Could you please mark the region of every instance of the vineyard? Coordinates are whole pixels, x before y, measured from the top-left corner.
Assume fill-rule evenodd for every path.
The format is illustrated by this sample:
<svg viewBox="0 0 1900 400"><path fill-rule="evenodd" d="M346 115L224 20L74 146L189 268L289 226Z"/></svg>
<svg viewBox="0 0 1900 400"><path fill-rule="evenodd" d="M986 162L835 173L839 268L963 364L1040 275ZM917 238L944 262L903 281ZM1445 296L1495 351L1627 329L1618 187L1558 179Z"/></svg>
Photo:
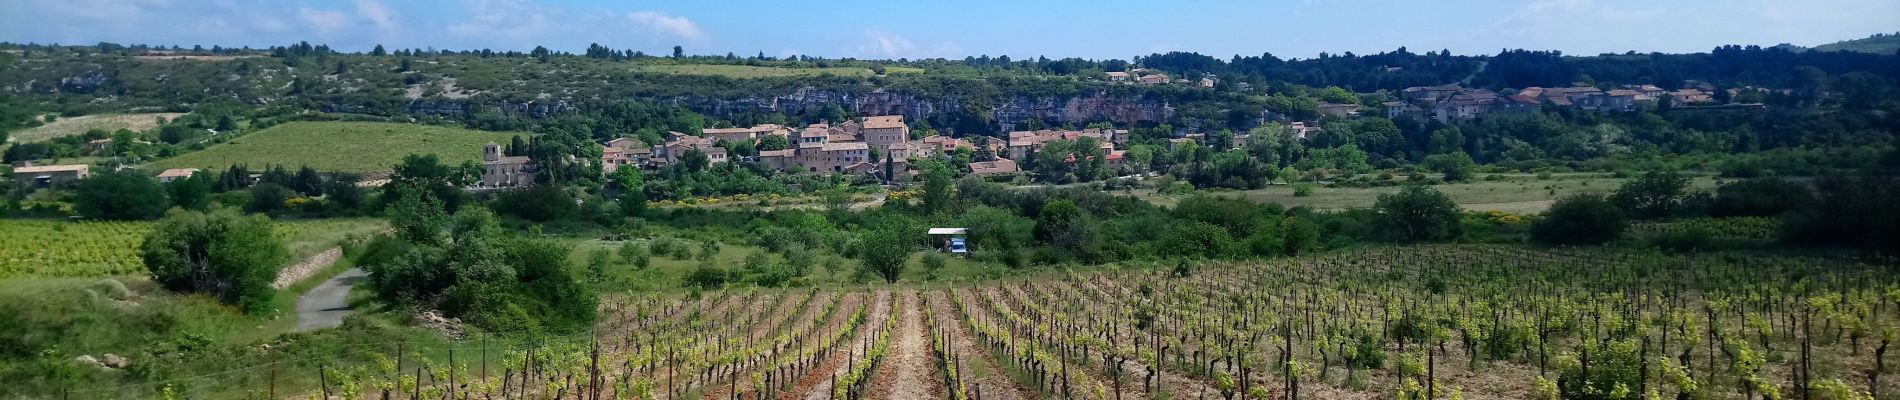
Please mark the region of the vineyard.
<svg viewBox="0 0 1900 400"><path fill-rule="evenodd" d="M603 304L604 319L590 334L510 342L470 339L428 349L434 358L392 342L352 347L363 366L269 364L274 369L317 372L293 393L308 398L390 398L1019 399L1248 398L1252 399L1425 398L1510 399L1537 398L1886 398L1900 391L1883 361L1900 321L1900 284L1883 266L1892 262L1751 255L1709 256L1491 246L1444 245L1373 249L1243 264L1166 265L947 287L883 287L869 290L741 289L690 295L610 295ZM237 374L118 388L120 394L164 392L236 378L253 398L267 387L280 396L292 390L261 374Z"/></svg>
<svg viewBox="0 0 1900 400"><path fill-rule="evenodd" d="M0 278L29 277L93 277L144 273L144 268L139 256L139 248L152 225L144 222L80 222L53 220L16 220L0 220ZM381 228L381 221L369 219L332 219L328 220L296 221L278 224L279 235L291 245L293 254L306 256L334 246L346 234L367 234Z"/></svg>

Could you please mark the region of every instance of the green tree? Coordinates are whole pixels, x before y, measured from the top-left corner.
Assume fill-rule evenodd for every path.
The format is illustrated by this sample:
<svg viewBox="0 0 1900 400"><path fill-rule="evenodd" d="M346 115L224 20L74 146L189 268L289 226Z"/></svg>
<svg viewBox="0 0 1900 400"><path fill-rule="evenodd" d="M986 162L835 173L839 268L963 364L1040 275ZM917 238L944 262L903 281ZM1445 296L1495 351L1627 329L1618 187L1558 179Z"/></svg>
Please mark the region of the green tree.
<svg viewBox="0 0 1900 400"><path fill-rule="evenodd" d="M766 151L785 150L790 148L788 137L781 135L767 135L758 142L756 149L760 151Z"/></svg>
<svg viewBox="0 0 1900 400"><path fill-rule="evenodd" d="M1476 164L1469 155L1461 151L1451 152L1427 156L1424 163L1427 169L1444 174L1444 180L1450 182L1465 181L1471 179L1476 168Z"/></svg>
<svg viewBox="0 0 1900 400"><path fill-rule="evenodd" d="M708 155L701 150L695 148L687 150L680 155L680 163L688 172L700 172L706 170L710 163L710 159Z"/></svg>
<svg viewBox="0 0 1900 400"><path fill-rule="evenodd" d="M643 214L646 207L647 199L645 191L645 182L643 173L637 168L629 167L624 167L616 170L614 177L614 182L620 189L620 196L616 201L619 208L624 215L631 217L638 217Z"/></svg>
<svg viewBox="0 0 1900 400"><path fill-rule="evenodd" d="M1095 238L1080 207L1073 201L1064 199L1047 203L1040 210L1034 230L1035 237L1071 254L1085 253L1092 249Z"/></svg>
<svg viewBox="0 0 1900 400"><path fill-rule="evenodd" d="M415 187L414 184L391 182L390 185L402 185L392 190L400 194L396 201L386 207L386 217L390 224L395 235L399 238L412 243L425 244L438 242L447 222L444 206L434 195L422 188Z"/></svg>
<svg viewBox="0 0 1900 400"><path fill-rule="evenodd" d="M1531 231L1532 239L1545 244L1599 244L1613 241L1621 237L1628 228L1628 221L1617 207L1602 195L1594 194L1579 194L1562 198L1554 202L1543 218L1533 225Z"/></svg>
<svg viewBox="0 0 1900 400"><path fill-rule="evenodd" d="M261 216L243 216L226 208L208 213L189 211L172 212L156 224L141 246L141 259L156 281L170 290L203 292L254 314L269 312L275 292L270 286L280 268L290 257L285 245L273 229L270 220Z"/></svg>
<svg viewBox="0 0 1900 400"><path fill-rule="evenodd" d="M1443 193L1425 185L1408 185L1397 192L1378 196L1374 208L1379 216L1378 222L1386 228L1399 241L1412 242L1451 239L1460 233L1458 205Z"/></svg>
<svg viewBox="0 0 1900 400"><path fill-rule="evenodd" d="M859 258L864 268L884 278L887 283L895 283L901 275L904 266L913 250L914 241L910 239L913 233L896 228L886 228L867 231L859 236Z"/></svg>
<svg viewBox="0 0 1900 400"><path fill-rule="evenodd" d="M205 211L209 205L210 197L212 190L212 182L209 173L200 172L183 179L177 179L165 185L173 205L189 210L198 211Z"/></svg>
<svg viewBox="0 0 1900 400"><path fill-rule="evenodd" d="M1690 179L1674 171L1651 171L1638 178L1625 183L1609 198L1628 215L1637 218L1666 218L1674 214L1685 195Z"/></svg>
<svg viewBox="0 0 1900 400"><path fill-rule="evenodd" d="M83 217L94 219L127 220L138 220L153 219L162 216L170 205L166 189L151 177L135 171L126 170L101 173L79 181L73 190L74 194L73 207Z"/></svg>
<svg viewBox="0 0 1900 400"><path fill-rule="evenodd" d="M942 163L934 160L919 162L923 170L925 179L923 199L923 209L928 213L935 213L947 211L954 196L952 192L954 183L950 169Z"/></svg>
<svg viewBox="0 0 1900 400"><path fill-rule="evenodd" d="M365 202L363 191L357 185L362 179L362 175L353 173L337 173L324 182L323 191L328 201L341 208L349 210L361 209Z"/></svg>
<svg viewBox="0 0 1900 400"><path fill-rule="evenodd" d="M287 201L296 196L295 192L284 186L274 183L261 183L250 188L251 201L246 207L246 211L276 216L284 213L288 209Z"/></svg>

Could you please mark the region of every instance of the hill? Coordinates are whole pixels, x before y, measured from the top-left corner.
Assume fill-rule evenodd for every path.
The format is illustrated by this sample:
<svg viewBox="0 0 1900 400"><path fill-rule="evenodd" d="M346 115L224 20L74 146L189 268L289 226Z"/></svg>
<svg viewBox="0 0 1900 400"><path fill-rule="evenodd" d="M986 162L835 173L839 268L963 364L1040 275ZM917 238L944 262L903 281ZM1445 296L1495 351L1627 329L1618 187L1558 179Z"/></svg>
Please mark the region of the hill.
<svg viewBox="0 0 1900 400"><path fill-rule="evenodd" d="M1848 40L1816 46L1815 50L1826 51L1846 51L1890 55L1900 51L1900 33L1890 34L1881 33L1865 38Z"/></svg>
<svg viewBox="0 0 1900 400"><path fill-rule="evenodd" d="M242 136L222 144L155 163L158 168L190 167L208 169L223 169L235 164L259 168L269 165L282 165L294 168L306 165L325 171L367 172L387 170L404 156L411 154L436 154L449 164L459 164L465 161L479 160L481 145L490 142L505 143L518 133L491 132L436 126L393 123L359 122L291 122Z"/></svg>

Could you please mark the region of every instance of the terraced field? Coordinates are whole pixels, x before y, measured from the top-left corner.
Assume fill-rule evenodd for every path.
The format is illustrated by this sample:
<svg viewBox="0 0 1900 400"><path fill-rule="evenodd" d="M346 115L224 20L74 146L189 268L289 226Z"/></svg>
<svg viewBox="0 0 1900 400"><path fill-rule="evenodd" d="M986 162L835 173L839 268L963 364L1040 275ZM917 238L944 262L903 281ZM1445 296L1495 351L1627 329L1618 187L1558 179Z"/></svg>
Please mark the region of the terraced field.
<svg viewBox="0 0 1900 400"><path fill-rule="evenodd" d="M221 170L233 165L246 165L255 170L270 165L283 165L292 169L307 165L322 171L344 171L353 172L386 171L408 154L435 154L446 164L458 165L465 161L480 161L482 145L490 142L507 143L519 133L491 132L428 125L368 122L291 122L244 135L225 143L155 163L157 168L194 168Z"/></svg>

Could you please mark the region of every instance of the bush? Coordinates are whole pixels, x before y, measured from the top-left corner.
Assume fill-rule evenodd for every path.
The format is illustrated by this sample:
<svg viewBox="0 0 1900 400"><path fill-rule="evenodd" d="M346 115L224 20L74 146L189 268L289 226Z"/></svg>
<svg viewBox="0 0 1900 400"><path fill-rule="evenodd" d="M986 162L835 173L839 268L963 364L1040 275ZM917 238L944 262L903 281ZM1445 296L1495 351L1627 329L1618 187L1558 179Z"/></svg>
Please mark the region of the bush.
<svg viewBox="0 0 1900 400"><path fill-rule="evenodd" d="M709 263L701 263L696 269L688 274L683 278L683 282L686 286L702 290L713 290L721 288L727 283L728 273L723 269Z"/></svg>
<svg viewBox="0 0 1900 400"><path fill-rule="evenodd" d="M1579 194L1557 200L1543 218L1532 225L1531 234L1533 240L1548 244L1598 244L1610 242L1620 238L1629 227L1629 223L1617 207L1601 195L1593 194Z"/></svg>
<svg viewBox="0 0 1900 400"><path fill-rule="evenodd" d="M74 209L82 216L88 218L118 220L144 220L162 217L170 206L167 192L155 179L133 171L115 171L98 174L78 182L74 190Z"/></svg>
<svg viewBox="0 0 1900 400"><path fill-rule="evenodd" d="M1307 197L1311 195L1313 190L1313 185L1306 183L1293 184L1293 197Z"/></svg>
<svg viewBox="0 0 1900 400"><path fill-rule="evenodd" d="M185 211L174 211L158 222L142 246L141 258L155 280L170 290L205 292L229 304L234 304L253 314L268 312L275 292L270 286L281 267L290 257L284 243L276 234L269 219L259 216L243 216L226 208L208 213Z"/></svg>
<svg viewBox="0 0 1900 400"><path fill-rule="evenodd" d="M930 280L935 280L942 269L946 267L947 263L947 257L942 253L933 251L925 254L922 258L922 263L926 274L926 278Z"/></svg>

